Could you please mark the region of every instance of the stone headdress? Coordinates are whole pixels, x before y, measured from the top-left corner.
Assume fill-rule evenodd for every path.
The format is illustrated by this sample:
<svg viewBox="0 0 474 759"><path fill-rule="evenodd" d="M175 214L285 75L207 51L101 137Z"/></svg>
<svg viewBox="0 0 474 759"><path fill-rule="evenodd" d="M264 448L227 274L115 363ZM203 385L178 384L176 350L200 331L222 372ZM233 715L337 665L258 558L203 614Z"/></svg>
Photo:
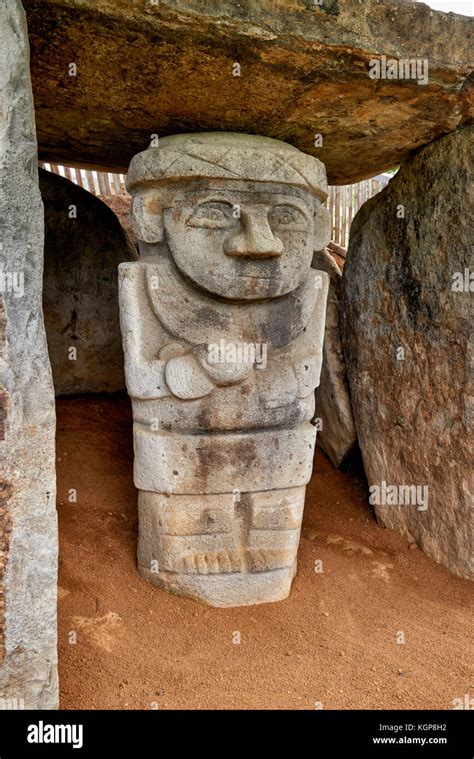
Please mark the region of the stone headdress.
<svg viewBox="0 0 474 759"><path fill-rule="evenodd" d="M313 194L323 203L327 198L327 184L325 167L319 160L280 140L248 134L211 132L205 133L175 135L162 138L158 147L148 149L134 156L131 162L127 178L127 188L132 194L138 189L169 183L181 179L227 179L242 180L260 183L272 182L302 187Z"/></svg>

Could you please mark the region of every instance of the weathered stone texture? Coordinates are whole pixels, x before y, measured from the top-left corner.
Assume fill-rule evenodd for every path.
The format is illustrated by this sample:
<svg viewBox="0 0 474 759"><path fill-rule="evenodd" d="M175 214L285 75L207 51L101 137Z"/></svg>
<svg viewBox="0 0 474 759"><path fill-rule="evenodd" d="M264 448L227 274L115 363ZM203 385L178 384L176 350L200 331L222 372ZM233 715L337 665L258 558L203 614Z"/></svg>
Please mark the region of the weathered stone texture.
<svg viewBox="0 0 474 759"><path fill-rule="evenodd" d="M8 506L8 502L11 495L11 487L2 474L0 480L0 667L3 661L5 653L5 576L10 543L11 527L10 511ZM5 359L6 337L6 312L4 298L0 295L0 365ZM5 439L8 405L8 396L3 387L0 387L0 445Z"/></svg>
<svg viewBox="0 0 474 759"><path fill-rule="evenodd" d="M131 198L129 194L117 195L102 195L98 197L110 208L117 217L122 227L125 231L130 241L138 251L138 239L131 225L130 215L131 203Z"/></svg>
<svg viewBox="0 0 474 759"><path fill-rule="evenodd" d="M336 263L341 272L344 267L347 255L347 249L344 248L331 240L327 247L328 252Z"/></svg>
<svg viewBox="0 0 474 759"><path fill-rule="evenodd" d="M473 129L466 127L427 146L405 162L389 186L362 207L352 225L348 255L343 277L344 347L358 437L370 486L395 485L428 487L428 508L412 505L375 505L378 520L414 541L434 559L460 575L473 577L473 469L472 415L473 235Z"/></svg>
<svg viewBox="0 0 474 759"><path fill-rule="evenodd" d="M0 639L3 650L0 667L0 698L22 700L26 708L52 708L57 706L56 601L57 532L56 527L54 445L55 425L54 394L45 338L41 302L43 253L43 209L38 185L37 150L29 69L27 29L23 10L18 0L0 0L0 197L0 258L2 274L2 355L0 360L3 418L3 438L0 442L2 477L0 520L0 543L7 556L1 555L0 570L2 616Z"/></svg>
<svg viewBox="0 0 474 759"><path fill-rule="evenodd" d="M322 426L318 434L318 445L330 459L335 467L339 467L356 442L357 438L353 417L341 337L341 271L333 258L338 254L327 249L314 253L312 267L327 272L330 278L327 306L322 368L319 386L316 390L316 419L321 420Z"/></svg>
<svg viewBox="0 0 474 759"><path fill-rule="evenodd" d="M438 12L411 0L326 0L321 7L312 0L164 0L157 3L132 0L25 0L32 48L32 71L41 157L45 160L73 162L126 171L133 155L149 147L151 136L210 130L249 132L282 139L324 162L331 185L354 182L399 164L409 152L466 122L472 112L472 18ZM384 55L393 59L427 59L429 64L429 82L421 86L413 79L370 79L369 62ZM315 148L315 134L323 134L323 146ZM69 63L77 64L76 76L70 76ZM236 62L240 65L240 76L234 76Z"/></svg>
<svg viewBox="0 0 474 759"><path fill-rule="evenodd" d="M140 573L154 584L216 606L235 606L281 600L287 596L294 576L306 485L311 476L316 432L310 422L314 413L314 390L320 380L328 275L310 269L313 251L329 242L329 216L323 205L328 189L323 165L281 141L230 133L207 133L163 139L160 146L137 155L131 163L127 184L133 195L132 218L140 241L141 261L120 265L120 304L127 388L132 399L134 422L134 480L139 492L139 527L138 560Z"/></svg>
<svg viewBox="0 0 474 759"><path fill-rule="evenodd" d="M40 171L40 188L45 208L45 240L43 306L48 348L53 374L56 395L95 392L110 392L125 388L122 345L119 321L117 268L120 262L136 259L137 253L113 212L98 198L64 178L46 171Z"/></svg>

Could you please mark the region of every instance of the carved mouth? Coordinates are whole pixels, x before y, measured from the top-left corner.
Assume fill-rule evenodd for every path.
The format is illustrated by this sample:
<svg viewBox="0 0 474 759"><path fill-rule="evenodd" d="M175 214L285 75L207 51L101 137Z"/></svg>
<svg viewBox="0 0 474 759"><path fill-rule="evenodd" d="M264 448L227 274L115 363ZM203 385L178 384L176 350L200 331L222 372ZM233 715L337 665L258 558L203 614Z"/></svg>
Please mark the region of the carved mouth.
<svg viewBox="0 0 474 759"><path fill-rule="evenodd" d="M253 279L269 281L273 279L277 279L272 275L266 275L266 276L254 274L252 274L254 275L241 273L236 275L240 279L248 279L253 280Z"/></svg>

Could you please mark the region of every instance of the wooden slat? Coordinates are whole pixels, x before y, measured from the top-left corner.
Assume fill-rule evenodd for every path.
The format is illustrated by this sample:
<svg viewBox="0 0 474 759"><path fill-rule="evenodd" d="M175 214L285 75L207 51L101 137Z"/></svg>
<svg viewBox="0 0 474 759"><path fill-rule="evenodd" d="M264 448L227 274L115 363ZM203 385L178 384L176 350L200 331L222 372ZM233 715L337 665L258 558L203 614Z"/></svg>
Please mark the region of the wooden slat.
<svg viewBox="0 0 474 759"><path fill-rule="evenodd" d="M113 183L112 190L113 194L121 194L121 192L120 175L116 174L112 174L112 185Z"/></svg>
<svg viewBox="0 0 474 759"><path fill-rule="evenodd" d="M348 223L346 237L346 243L345 247L349 246L348 245L349 235L350 226L352 222L354 215L355 215L354 210L354 205L355 185L351 184L349 187L348 210Z"/></svg>
<svg viewBox="0 0 474 759"><path fill-rule="evenodd" d="M97 175L99 187L99 194L102 195L107 195L107 186L104 174L101 172L97 172Z"/></svg>
<svg viewBox="0 0 474 759"><path fill-rule="evenodd" d="M86 170L85 175L86 173L86 179L87 185L86 189L90 192L94 194L95 194L95 188L93 175L91 170Z"/></svg>
<svg viewBox="0 0 474 759"><path fill-rule="evenodd" d="M341 192L342 200L342 216L341 239L341 244L344 248L346 245L346 207L347 191L347 187L343 187Z"/></svg>
<svg viewBox="0 0 474 759"><path fill-rule="evenodd" d="M328 200L327 204L329 211L331 219L331 239L334 239L334 189L332 186L328 186Z"/></svg>

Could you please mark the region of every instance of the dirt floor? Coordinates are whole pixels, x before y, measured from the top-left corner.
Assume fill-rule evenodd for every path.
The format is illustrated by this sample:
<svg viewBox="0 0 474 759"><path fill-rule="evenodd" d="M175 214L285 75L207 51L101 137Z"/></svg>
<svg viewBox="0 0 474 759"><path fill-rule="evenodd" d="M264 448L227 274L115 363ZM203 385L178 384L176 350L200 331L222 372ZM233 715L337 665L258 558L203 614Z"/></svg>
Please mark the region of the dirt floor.
<svg viewBox="0 0 474 759"><path fill-rule="evenodd" d="M165 593L141 579L136 570L135 556L137 532L136 493L132 483L131 415L128 399L95 397L58 401L58 504L60 531L59 634L61 704L63 709L250 709L355 709L453 709L453 700L473 691L468 665L473 653L468 631L472 608L470 583L449 573L393 533L378 527L367 501L366 485L360 473L338 473L319 451L316 458L313 478L308 488L297 575L289 599L279 603L232 609L215 609ZM68 502L68 492L77 489L77 502ZM317 560L323 561L323 573L314 571Z"/></svg>

